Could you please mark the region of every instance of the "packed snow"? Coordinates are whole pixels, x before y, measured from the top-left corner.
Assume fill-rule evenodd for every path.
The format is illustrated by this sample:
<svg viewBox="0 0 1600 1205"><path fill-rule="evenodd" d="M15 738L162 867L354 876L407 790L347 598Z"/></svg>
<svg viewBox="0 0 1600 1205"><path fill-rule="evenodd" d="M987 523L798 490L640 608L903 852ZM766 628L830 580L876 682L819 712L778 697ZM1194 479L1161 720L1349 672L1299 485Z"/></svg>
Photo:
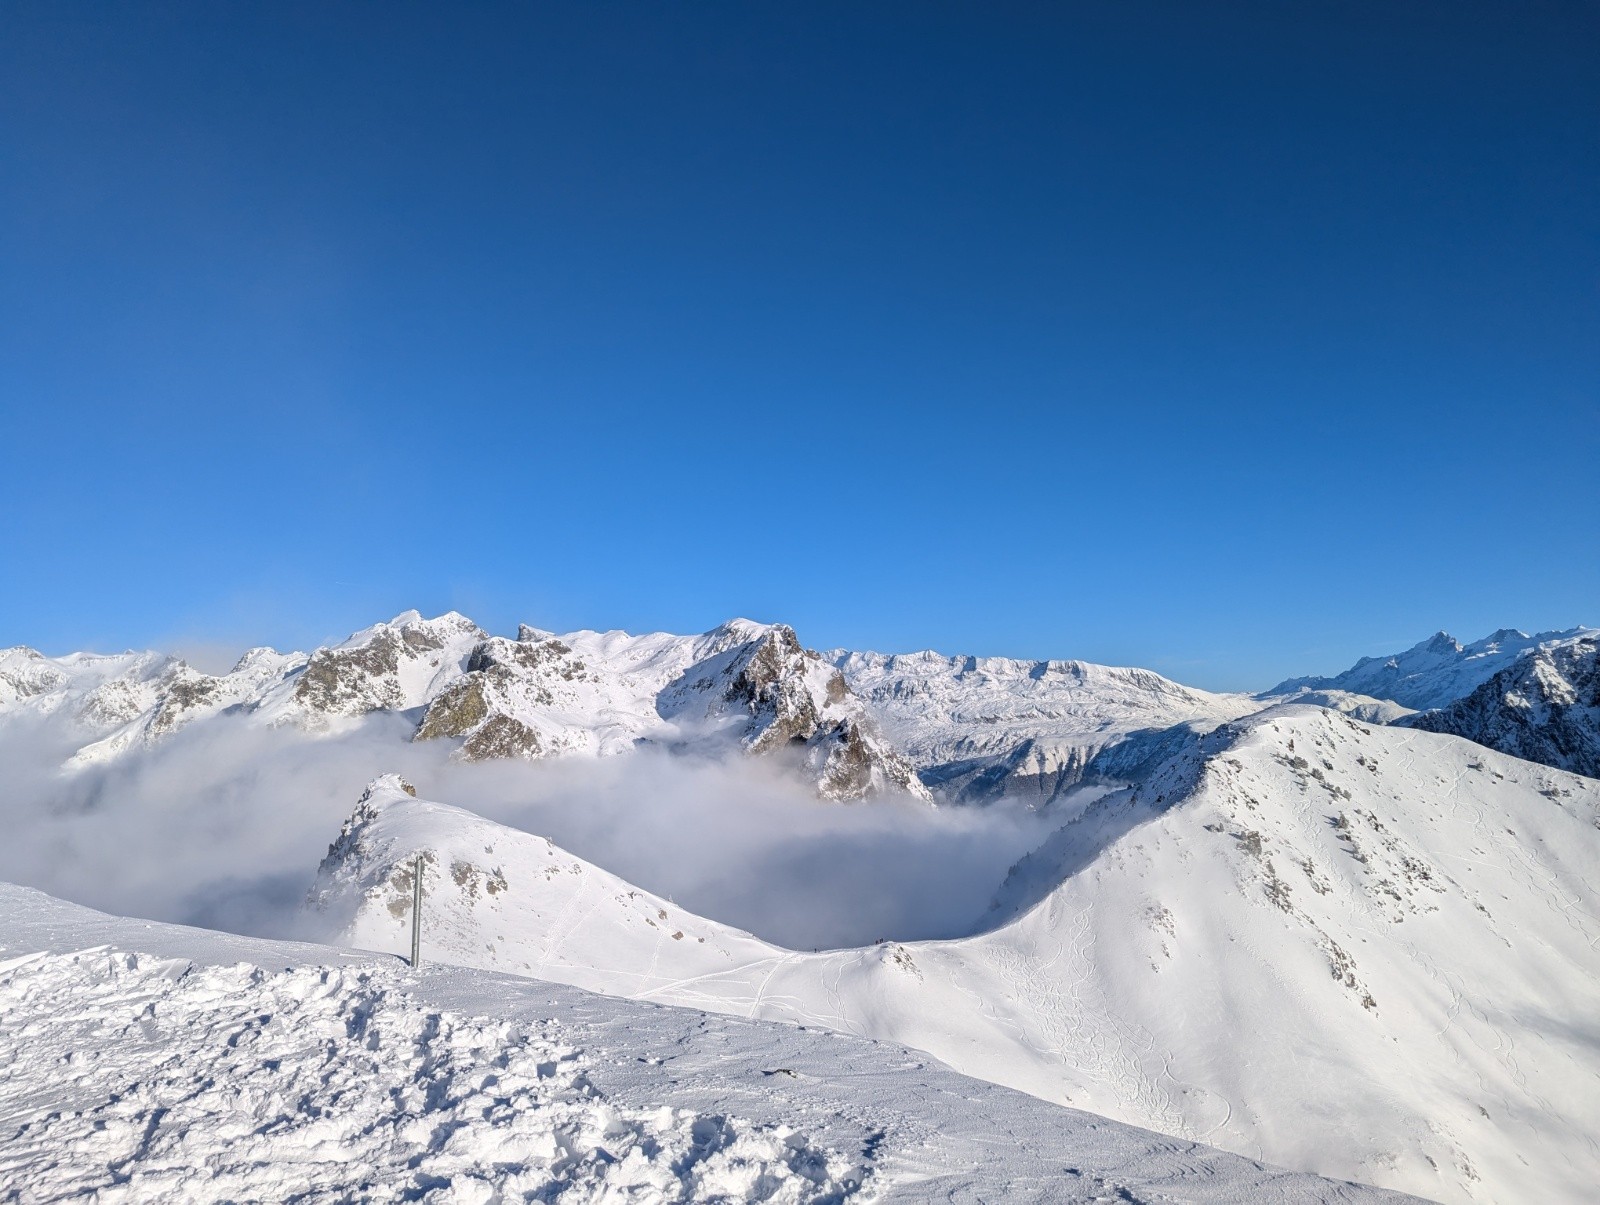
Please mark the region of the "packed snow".
<svg viewBox="0 0 1600 1205"><path fill-rule="evenodd" d="M102 916L22 888L0 887L0 1196L23 1205L62 1201L425 1201L451 1205L509 1200L681 1202L1026 1201L1361 1202L1400 1199L1373 1189L1316 1179L1061 1108L956 1075L907 1050L792 1027L744 1023L597 997L553 985L445 967L406 968L394 962L312 946L256 941Z"/></svg>

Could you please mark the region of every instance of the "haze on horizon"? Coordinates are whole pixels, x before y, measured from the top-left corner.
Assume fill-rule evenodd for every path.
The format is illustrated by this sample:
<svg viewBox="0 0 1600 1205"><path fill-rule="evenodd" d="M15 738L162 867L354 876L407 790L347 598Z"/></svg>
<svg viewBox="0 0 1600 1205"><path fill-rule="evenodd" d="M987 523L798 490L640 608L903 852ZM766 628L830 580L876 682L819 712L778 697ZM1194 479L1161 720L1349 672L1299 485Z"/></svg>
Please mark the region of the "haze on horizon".
<svg viewBox="0 0 1600 1205"><path fill-rule="evenodd" d="M11 6L0 64L0 410L9 453L0 510L0 642L45 649L313 647L405 609L464 611L485 626L700 631L734 615L792 624L809 646L1066 658L1146 666L1198 687L1254 689L1413 645L1441 627L1468 641L1509 625L1532 631L1595 623L1600 586L1600 292L1600 9L1570 4L1192 6L1146 2L1115 6L508 6Z"/></svg>

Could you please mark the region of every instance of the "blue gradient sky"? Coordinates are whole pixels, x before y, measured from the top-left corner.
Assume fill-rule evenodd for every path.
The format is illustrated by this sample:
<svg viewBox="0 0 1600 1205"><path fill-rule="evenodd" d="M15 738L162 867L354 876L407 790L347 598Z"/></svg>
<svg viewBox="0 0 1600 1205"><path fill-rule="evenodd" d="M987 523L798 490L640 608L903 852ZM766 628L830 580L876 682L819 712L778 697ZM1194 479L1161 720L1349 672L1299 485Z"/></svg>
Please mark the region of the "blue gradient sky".
<svg viewBox="0 0 1600 1205"><path fill-rule="evenodd" d="M1451 631L1600 622L1600 7L1574 3L1039 4L7 5L0 59L0 641L60 650L183 642L311 644L407 608L464 610L486 625L701 630L733 614L794 623L808 644L1065 657L1147 665L1200 686L1260 686Z"/></svg>

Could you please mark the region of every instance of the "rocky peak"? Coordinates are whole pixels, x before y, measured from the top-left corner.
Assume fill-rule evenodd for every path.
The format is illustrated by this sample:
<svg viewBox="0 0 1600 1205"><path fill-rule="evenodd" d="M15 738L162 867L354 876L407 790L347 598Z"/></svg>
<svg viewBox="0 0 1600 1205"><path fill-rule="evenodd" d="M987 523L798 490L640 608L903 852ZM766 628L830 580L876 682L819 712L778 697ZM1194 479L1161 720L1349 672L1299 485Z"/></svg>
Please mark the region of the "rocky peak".
<svg viewBox="0 0 1600 1205"><path fill-rule="evenodd" d="M1455 638L1445 631L1441 630L1419 647L1424 651L1437 654L1450 655L1463 651L1463 647Z"/></svg>
<svg viewBox="0 0 1600 1205"><path fill-rule="evenodd" d="M799 753L826 798L855 799L887 789L900 789L923 799L930 796L910 766L885 740L837 667L801 644L795 631L786 625L764 626L737 620L707 634L713 649L723 642L717 638L744 635L750 638L696 662L662 692L657 705L663 717L731 721L746 752L762 756L790 749Z"/></svg>
<svg viewBox="0 0 1600 1205"><path fill-rule="evenodd" d="M479 761L510 757L532 759L554 750L530 720L537 712L580 706L581 686L598 684L597 676L568 644L550 635L534 639L511 640L492 636L475 644L465 660L465 673L442 690L429 703L414 739L464 738L458 755L462 760Z"/></svg>
<svg viewBox="0 0 1600 1205"><path fill-rule="evenodd" d="M1399 723L1427 731L1453 734L1506 754L1600 779L1600 637L1587 634L1572 641L1536 649L1499 671L1469 694L1441 708L1405 718Z"/></svg>
<svg viewBox="0 0 1600 1205"><path fill-rule="evenodd" d="M19 646L0 651L0 706L46 693L63 685L68 681L68 675L36 650L25 646Z"/></svg>
<svg viewBox="0 0 1600 1205"><path fill-rule="evenodd" d="M454 611L430 620L412 611L358 633L340 645L315 651L295 681L293 700L312 716L360 716L376 710L398 710L423 704L440 677L452 677L460 671L459 660L471 646L487 636L474 623Z"/></svg>
<svg viewBox="0 0 1600 1205"><path fill-rule="evenodd" d="M319 865L315 881L305 900L305 907L323 911L333 904L349 905L344 898L351 884L368 871L365 863L369 860L368 834L385 810L399 801L417 796L415 788L399 774L387 773L374 778L367 786Z"/></svg>

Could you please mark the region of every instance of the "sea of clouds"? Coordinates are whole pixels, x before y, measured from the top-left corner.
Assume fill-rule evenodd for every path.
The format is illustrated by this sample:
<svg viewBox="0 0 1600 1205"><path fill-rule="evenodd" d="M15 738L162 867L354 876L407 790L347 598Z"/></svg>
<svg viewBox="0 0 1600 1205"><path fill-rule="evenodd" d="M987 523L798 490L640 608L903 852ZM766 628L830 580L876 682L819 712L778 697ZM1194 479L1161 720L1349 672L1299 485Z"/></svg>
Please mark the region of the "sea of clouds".
<svg viewBox="0 0 1600 1205"><path fill-rule="evenodd" d="M234 715L214 717L106 764L68 772L62 764L85 739L70 718L13 715L0 724L0 825L0 877L110 912L268 936L317 936L299 909L320 860L369 780L384 772L402 773L423 795L538 835L692 911L797 950L958 936L976 931L1009 867L1049 834L1051 822L1022 807L938 808L901 796L845 805L823 800L783 764L734 754L720 760L647 748L623 756L471 765L451 761L447 742L412 743L405 718L378 714L346 734L319 737L286 727L266 728Z"/></svg>

